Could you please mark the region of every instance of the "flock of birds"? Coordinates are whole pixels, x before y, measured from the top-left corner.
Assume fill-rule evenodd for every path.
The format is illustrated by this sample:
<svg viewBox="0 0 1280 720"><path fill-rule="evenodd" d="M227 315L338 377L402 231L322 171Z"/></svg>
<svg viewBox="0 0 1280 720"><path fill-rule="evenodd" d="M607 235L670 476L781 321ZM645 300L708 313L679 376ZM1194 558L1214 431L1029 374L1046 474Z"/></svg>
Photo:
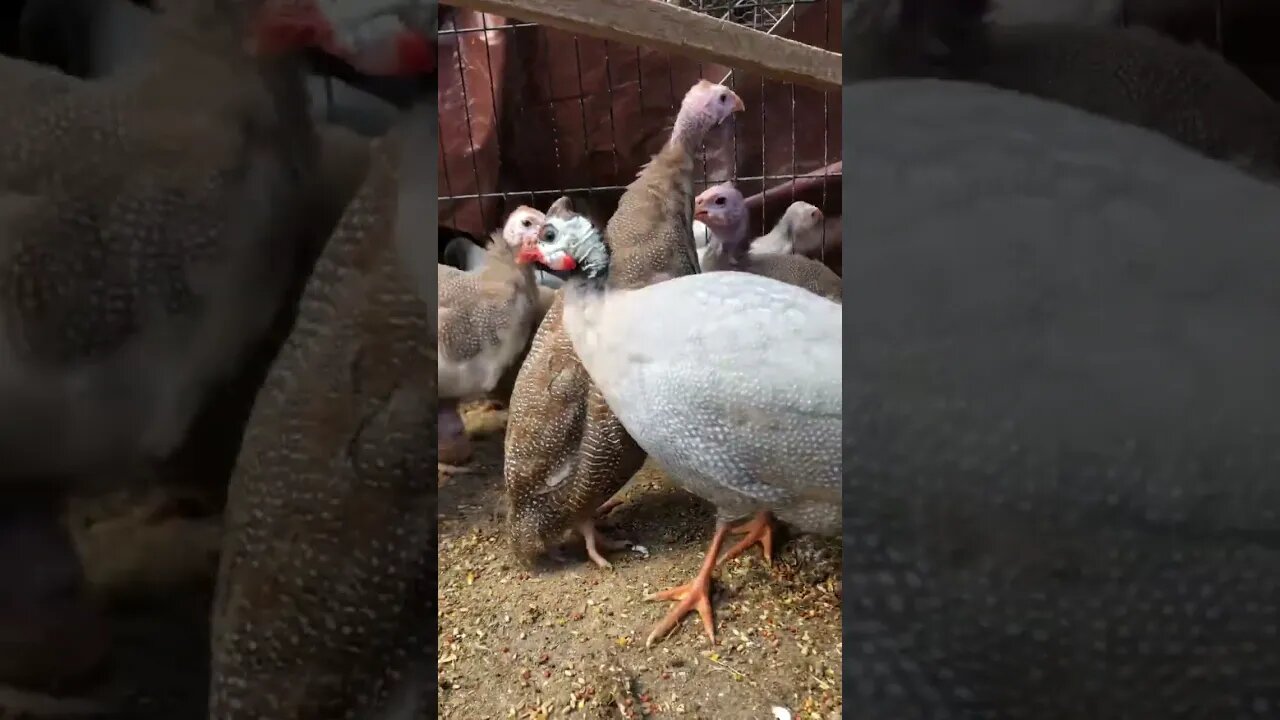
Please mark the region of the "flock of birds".
<svg viewBox="0 0 1280 720"><path fill-rule="evenodd" d="M434 3L362 3L354 14L332 3L264 0L164 0L151 9L103 0L93 12L121 9L145 26L146 42L110 59L110 42L77 49L90 67L82 75L20 57L0 56L0 84L7 98L0 149L0 550L0 716L136 716L170 689L142 688L145 697L114 697L109 659L111 629L90 594L62 513L67 495L145 487L213 467L210 494L226 494L225 535L211 616L209 718L435 716L432 654L435 550L435 291L417 230L434 211ZM374 140L316 118L308 96L307 56L320 51L369 77L398 78L415 93L389 133ZM174 471L168 463L192 447L198 461Z"/></svg>
<svg viewBox="0 0 1280 720"><path fill-rule="evenodd" d="M12 102L0 116L0 464L0 679L3 710L49 709L40 692L92 676L107 643L60 512L66 494L127 485L191 445L216 446L233 456L212 621L209 718L432 716L436 473L457 473L469 456L456 404L511 385L503 468L511 549L528 561L576 532L598 565L613 546L596 522L647 457L717 508L717 530L696 578L655 596L677 604L648 637L652 643L694 610L713 637L708 588L716 565L759 544L768 559L776 520L805 532L845 535L846 688L869 717L1275 717L1280 704L1280 514L1278 318L1280 106L1230 62L1148 28L1119 28L1116 13L1052 24L991 21L981 0L860 0L846 8L845 113L856 161L843 178L857 248L846 278L858 296L845 315L838 276L797 252L822 215L798 203L765 238L750 239L733 186L693 193L695 157L743 105L730 89L700 81L685 94L669 140L629 187L606 223L563 197L545 211L518 208L486 249L454 248L462 269L438 267L434 288L420 229L434 206L435 90L426 83L386 136L371 142L313 117L299 55L319 48L370 75L430 75L432 3L370 3L367 15L333 16L336 4L289 0L166 0L140 57L89 78L12 57L0 58L0 85ZM845 319L857 340L842 348ZM721 555L727 534L745 536Z"/></svg>
<svg viewBox="0 0 1280 720"><path fill-rule="evenodd" d="M654 596L679 603L649 636L650 643L674 627L684 614L696 608L714 640L708 596L714 566L758 543L771 560L774 518L805 532L835 535L840 525L841 291L839 276L821 262L792 252L823 232L823 212L809 203L795 201L767 235L752 239L742 193L731 183L717 184L694 197L694 158L705 144L710 151L743 104L731 89L701 80L685 94L668 141L626 189L613 216L603 225L563 196L544 212L519 206L482 251L463 237L451 241L444 254L465 267L439 264L438 340L441 473L456 474L471 455L456 403L492 396L511 374L503 468L512 548L526 563L546 549L556 555L566 532L581 534L591 561L609 567L602 551L627 545L601 536L595 521L648 456L658 461L675 482L716 505L719 519L706 563L693 582ZM747 536L721 558L718 552L729 531Z"/></svg>

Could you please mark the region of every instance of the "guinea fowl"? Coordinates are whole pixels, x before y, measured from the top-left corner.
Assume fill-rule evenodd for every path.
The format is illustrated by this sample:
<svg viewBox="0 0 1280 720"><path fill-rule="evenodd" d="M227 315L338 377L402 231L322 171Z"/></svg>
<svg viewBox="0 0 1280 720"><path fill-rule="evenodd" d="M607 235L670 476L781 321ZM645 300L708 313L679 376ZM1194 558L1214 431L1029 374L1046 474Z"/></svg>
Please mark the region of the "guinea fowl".
<svg viewBox="0 0 1280 720"><path fill-rule="evenodd" d="M471 273L443 264L438 265L439 306L438 311L439 410L438 441L442 469L454 470L470 457L471 451L458 409L458 402L478 398L492 392L511 366L527 348L541 313L539 296L532 268L515 264L515 252L527 241L533 241L545 215L532 208L521 206L512 212L501 231L493 234L481 270Z"/></svg>
<svg viewBox="0 0 1280 720"><path fill-rule="evenodd" d="M1156 133L1019 93L967 83L912 80L857 82L858 66L845 64L849 150L859 158L844 179L857 255L851 260L847 397L844 588L858 621L846 624L844 646L861 649L844 667L858 678L858 707L869 717L963 717L1040 718L1275 717L1280 658L1276 619L1280 601L1280 484L1280 407L1280 313L1275 280L1280 264L1280 189Z"/></svg>
<svg viewBox="0 0 1280 720"><path fill-rule="evenodd" d="M286 4L287 18L273 14L276 4L181 1L161 16L154 57L97 82L68 79L69 87L7 112L5 140L0 145L0 223L6 272L0 275L0 400L8 410L0 419L0 484L95 475L166 457L179 446L209 389L232 373L269 329L294 274L310 182L317 166L317 139L307 109L297 55L306 36L295 33L297 8ZM0 59L0 72L6 83L48 72L23 61ZM246 39L255 40L255 52L245 52Z"/></svg>
<svg viewBox="0 0 1280 720"><path fill-rule="evenodd" d="M795 254L797 246L806 247L820 243L825 219L820 209L809 203L797 200L791 204L769 233L752 241L749 250L750 255L787 254Z"/></svg>
<svg viewBox="0 0 1280 720"><path fill-rule="evenodd" d="M0 487L12 532L0 532L3 551L32 542L48 545L34 554L63 552L40 536L66 535L55 513L62 495L75 481L135 479L142 465L172 458L209 395L239 372L276 320L296 271L317 164L317 138L309 120L294 57L301 47L279 42L270 52L245 53L245 39L273 32L280 19L268 5L172 3L157 24L153 59L96 82L72 78L24 61L0 58L0 85L22 100L7 110L0 159L0 228L5 271L0 277L0 400L8 411L0 422ZM83 587L75 562L57 563L55 568L27 567L38 578L7 581L0 626L11 659L53 653L60 673L79 666L84 653L62 641L96 643L97 633L80 622L83 612L65 607ZM37 645L29 651L8 631L22 626ZM25 622L6 613L26 607L40 610ZM14 496L39 496L26 512ZM23 593L53 593L34 605Z"/></svg>
<svg viewBox="0 0 1280 720"><path fill-rule="evenodd" d="M435 438L437 379L434 310L437 299L428 256L433 243L420 232L435 215L436 111L434 82L428 77L419 103L386 138L375 141L368 175L316 265L303 294L296 323L259 396L229 489L225 536L212 617L210 720L277 718L427 718L435 715L432 638L435 632Z"/></svg>
<svg viewBox="0 0 1280 720"><path fill-rule="evenodd" d="M447 242L443 250L443 263L469 272L480 272L484 267L487 255L485 247L479 244L469 237L458 235ZM535 270L535 276L537 283L541 286L553 289L559 288L563 283L553 275L540 270ZM527 210L538 212L531 208L523 207ZM504 238L507 231L504 229Z"/></svg>
<svg viewBox="0 0 1280 720"><path fill-rule="evenodd" d="M915 31L888 37L932 37L936 48L927 64L904 72L948 79L980 82L1065 103L1094 113L1158 131L1213 158L1234 162L1269 179L1280 177L1280 104L1219 54L1207 48L1183 44L1150 28L1057 24L997 25L982 22L989 11L990 0L902 0L906 25Z"/></svg>
<svg viewBox="0 0 1280 720"><path fill-rule="evenodd" d="M445 245L442 251L441 264L449 265L464 271L475 271L483 265L486 253L484 246L463 235L459 235L450 239Z"/></svg>
<svg viewBox="0 0 1280 720"><path fill-rule="evenodd" d="M729 182L708 188L695 199L693 214L711 230L711 239L701 260L703 272L733 270L765 276L800 287L838 302L842 296L841 278L820 262L795 254L749 254L753 243L750 237L747 213L741 193ZM820 232L822 219L820 212L810 206L811 211L800 208L799 217L785 215L774 232L783 236L791 235L790 243L794 244L794 232L798 230L812 232L816 227ZM794 221L803 221L797 228Z"/></svg>
<svg viewBox="0 0 1280 720"><path fill-rule="evenodd" d="M563 294L563 323L577 357L630 437L680 485L717 505L717 528L702 568L692 582L649 596L679 602L647 638L647 645L671 630L687 612L697 608L709 638L715 642L709 595L711 578L730 521L754 514L754 519L734 531L748 535L724 557L733 557L758 542L769 560L772 548L770 513L805 532L837 535L840 527L841 487L841 306L801 288L758 275L730 271L688 275L634 289L610 289L610 250L590 220L580 217L549 217L538 242L521 250L521 259L570 276Z"/></svg>
<svg viewBox="0 0 1280 720"><path fill-rule="evenodd" d="M508 504L508 530L515 555L526 562L569 529L583 534L590 559L602 568L610 565L599 552L599 545L618 546L604 540L595 527L593 514L643 466L644 454L618 422L576 357L563 325L561 292L536 332L530 351L518 374L511 398L505 443L504 476ZM667 278L700 272L691 235L694 157L709 132L743 109L742 100L728 88L702 80L684 95L670 139L627 188L605 230L614 265L610 277L616 287L638 287Z"/></svg>

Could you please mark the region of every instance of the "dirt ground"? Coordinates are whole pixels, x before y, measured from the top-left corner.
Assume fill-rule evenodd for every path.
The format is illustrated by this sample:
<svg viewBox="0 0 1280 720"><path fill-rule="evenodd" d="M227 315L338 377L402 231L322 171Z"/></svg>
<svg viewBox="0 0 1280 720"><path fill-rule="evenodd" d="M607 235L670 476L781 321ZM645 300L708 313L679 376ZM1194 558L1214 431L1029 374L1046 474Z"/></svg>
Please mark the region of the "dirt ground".
<svg viewBox="0 0 1280 720"><path fill-rule="evenodd" d="M776 546L773 569L764 566L758 547L718 570L712 598L718 644L711 647L695 614L686 617L669 637L646 649L643 641L671 604L643 601L643 595L691 580L700 565L714 526L712 506L671 485L660 470L648 464L622 493L625 503L610 514L606 534L630 539L644 550L612 552L613 570L602 570L587 561L580 541L567 550L568 565L546 564L530 572L512 562L502 530L502 414L468 408L463 415L476 447L475 474L458 475L445 482L440 493L438 664L441 718L605 718L676 717L721 720L782 718L833 720L841 716L840 550L837 541L798 537Z"/></svg>
<svg viewBox="0 0 1280 720"><path fill-rule="evenodd" d="M96 695L108 701L122 718L133 720L168 720L203 717L207 711L208 661L208 616L216 570L221 528L220 515L156 518L156 511L169 495L161 490L140 495L128 494L73 502L68 515L91 589L108 613L112 625L113 653L109 671Z"/></svg>

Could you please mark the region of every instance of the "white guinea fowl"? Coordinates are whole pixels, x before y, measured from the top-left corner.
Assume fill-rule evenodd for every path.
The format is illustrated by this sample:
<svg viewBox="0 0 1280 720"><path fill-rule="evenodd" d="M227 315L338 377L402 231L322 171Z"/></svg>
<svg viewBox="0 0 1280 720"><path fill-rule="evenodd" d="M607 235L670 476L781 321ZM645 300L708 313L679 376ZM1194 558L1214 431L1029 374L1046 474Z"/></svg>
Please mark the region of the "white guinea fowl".
<svg viewBox="0 0 1280 720"><path fill-rule="evenodd" d="M693 236L700 265L704 256L711 237L711 231L709 227L699 220L695 219L692 223Z"/></svg>
<svg viewBox="0 0 1280 720"><path fill-rule="evenodd" d="M820 209L809 203L797 200L791 204L769 233L753 240L748 253L754 255L779 254L793 254L798 239L804 239L821 234L824 217Z"/></svg>
<svg viewBox="0 0 1280 720"><path fill-rule="evenodd" d="M657 595L681 604L649 637L650 642L674 626L681 616L696 607L712 636L709 598L710 576L730 520L756 514L741 549L759 541L770 550L765 513L771 513L806 533L837 534L840 526L841 476L841 305L797 287L762 276L730 271L682 276L637 289L606 290L610 252L598 230L585 217L548 218L537 243L523 248L519 259L568 275L564 304L564 325L579 359L625 429L680 485L717 505L717 530L702 570L692 583Z"/></svg>

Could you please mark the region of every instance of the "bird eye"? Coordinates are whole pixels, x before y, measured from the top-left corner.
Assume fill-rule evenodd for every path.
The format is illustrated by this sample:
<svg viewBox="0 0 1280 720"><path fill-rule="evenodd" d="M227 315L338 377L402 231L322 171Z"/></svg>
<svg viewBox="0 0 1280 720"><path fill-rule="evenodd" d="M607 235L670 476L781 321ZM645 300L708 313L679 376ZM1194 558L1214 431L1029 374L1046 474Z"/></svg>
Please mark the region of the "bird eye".
<svg viewBox="0 0 1280 720"><path fill-rule="evenodd" d="M526 227L531 227L533 223L530 219L524 219L522 222L522 226L528 228Z"/></svg>
<svg viewBox="0 0 1280 720"><path fill-rule="evenodd" d="M722 93L719 97L720 102L722 103L727 102L727 93Z"/></svg>
<svg viewBox="0 0 1280 720"><path fill-rule="evenodd" d="M715 201L716 206L717 205L721 205L721 206L725 204L726 200L724 197L718 197Z"/></svg>
<svg viewBox="0 0 1280 720"><path fill-rule="evenodd" d="M546 228L543 233L543 240L546 242L551 242L555 241L557 235L555 230L552 228Z"/></svg>

